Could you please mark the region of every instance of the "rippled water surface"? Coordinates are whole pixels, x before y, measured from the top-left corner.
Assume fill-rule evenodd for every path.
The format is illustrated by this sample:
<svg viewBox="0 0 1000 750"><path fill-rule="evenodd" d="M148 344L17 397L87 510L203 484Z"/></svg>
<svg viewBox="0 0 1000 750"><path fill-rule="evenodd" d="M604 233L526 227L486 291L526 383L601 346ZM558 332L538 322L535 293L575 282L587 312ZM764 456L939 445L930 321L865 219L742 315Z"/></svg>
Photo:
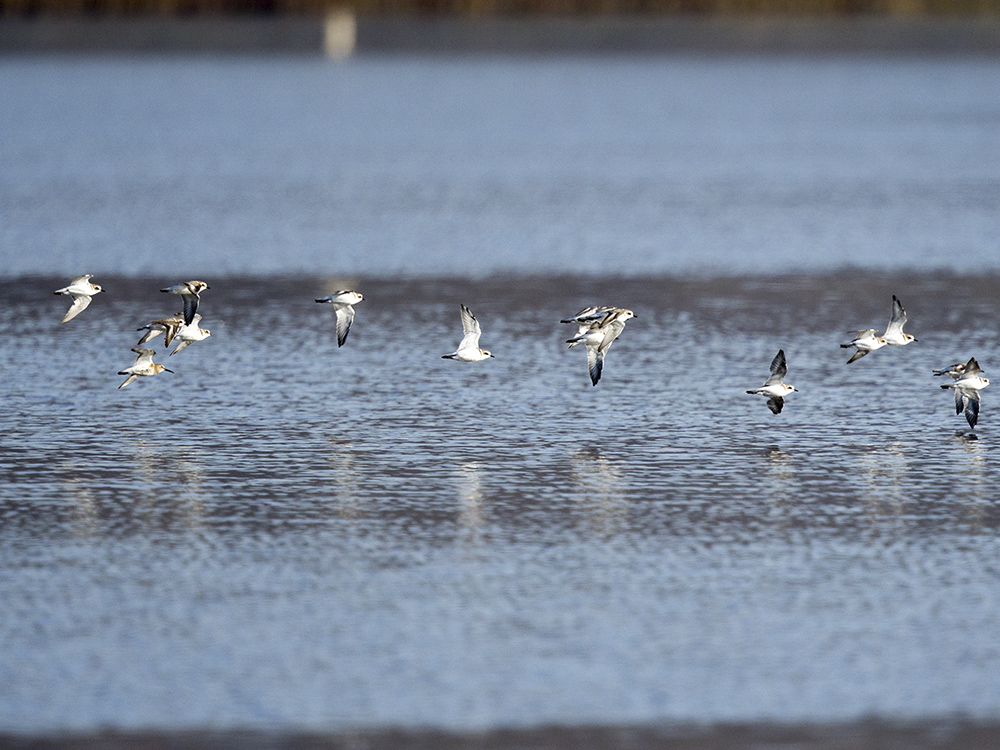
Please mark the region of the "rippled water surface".
<svg viewBox="0 0 1000 750"><path fill-rule="evenodd" d="M353 280L366 294L347 344L338 350L329 309L311 301L340 280L223 281L205 293L202 308L213 335L167 361L173 371L116 390L139 324L171 305L154 280L113 278L80 318L62 327L55 278L6 284L1 302L19 315L0 322L5 422L0 459L1 672L0 711L4 728L245 726L319 728L395 724L466 728L543 723L748 719L842 719L862 716L995 715L1000 687L996 408L987 389L980 428L972 435L929 370L975 354L986 368L998 359L996 280L918 276L854 284L840 275L730 281L541 279L411 282ZM628 304L638 315L609 353L603 381L591 387L582 351L566 351L559 319L594 300ZM877 352L847 367L842 330L887 319L890 288L905 300L919 344ZM442 360L459 338L458 300L472 304L496 359L472 365ZM795 392L777 417L744 390L759 385L778 346L786 351Z"/></svg>
<svg viewBox="0 0 1000 750"><path fill-rule="evenodd" d="M931 370L975 355L989 375L1000 360L999 68L994 60L698 59L358 59L341 66L302 60L78 60L0 59L0 383L0 732L245 729L285 732L434 726L457 730L561 725L890 720L1000 715L1000 528L997 394L984 390L980 426L971 432ZM162 360L173 370L117 390L142 324L178 309L158 288L192 277L209 281L200 310L212 337ZM629 306L637 315L610 351L601 384L590 386L584 351L566 349L563 318L592 303ZM917 343L876 352L847 367L846 331L886 324L893 293L903 299ZM495 359L469 365L440 359L459 342L459 302L475 310ZM794 392L779 416L745 390L761 385L777 349L786 351ZM346 347L337 349L332 312L312 299L344 287L365 293ZM107 289L74 322L58 324L68 304L51 292L86 271Z"/></svg>

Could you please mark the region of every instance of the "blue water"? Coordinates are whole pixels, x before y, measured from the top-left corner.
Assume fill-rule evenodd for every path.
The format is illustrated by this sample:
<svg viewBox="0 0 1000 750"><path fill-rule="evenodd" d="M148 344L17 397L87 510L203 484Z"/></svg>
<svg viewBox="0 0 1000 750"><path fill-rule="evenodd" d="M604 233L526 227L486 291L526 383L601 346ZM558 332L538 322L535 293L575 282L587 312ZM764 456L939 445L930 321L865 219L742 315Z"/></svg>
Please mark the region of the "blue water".
<svg viewBox="0 0 1000 750"><path fill-rule="evenodd" d="M1000 78L996 59L598 58L526 59L355 59L339 65L315 60L179 59L5 59L0 62L0 204L0 274L66 274L68 266L98 273L170 275L180 266L190 275L301 273L480 276L494 272L557 274L764 273L870 267L900 272L942 268L973 272L1000 264L996 217L1000 192Z"/></svg>
<svg viewBox="0 0 1000 750"><path fill-rule="evenodd" d="M995 719L1000 711L1000 529L997 403L986 388L979 427L971 431L931 370L975 355L988 374L1000 359L998 207L999 64L973 60L719 59L356 59L341 65L301 60L64 59L0 60L0 332L0 644L0 731L247 729L332 731L389 726L476 730L507 726L969 718ZM200 310L213 336L172 357L156 338L157 360L173 370L117 390L143 325L178 308L159 288L192 277L209 281ZM595 388L560 319L590 304L619 304L635 311ZM886 325L893 293L903 299L917 343L877 351L848 367L847 330ZM470 365L440 359L459 342L459 302L473 307L495 359ZM778 348L785 350L794 392L779 416L744 391L760 385ZM365 293L346 346L337 348L331 311L312 299L348 286ZM59 325L69 302L51 292L84 271L106 288L76 320Z"/></svg>

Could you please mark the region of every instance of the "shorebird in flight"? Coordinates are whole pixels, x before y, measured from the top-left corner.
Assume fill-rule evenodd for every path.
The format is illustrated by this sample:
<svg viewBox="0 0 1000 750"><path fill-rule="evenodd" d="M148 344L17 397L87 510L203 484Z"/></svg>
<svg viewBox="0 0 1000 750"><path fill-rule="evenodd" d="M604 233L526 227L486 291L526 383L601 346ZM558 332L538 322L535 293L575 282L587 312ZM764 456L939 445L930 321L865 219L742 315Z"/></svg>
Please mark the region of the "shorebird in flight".
<svg viewBox="0 0 1000 750"><path fill-rule="evenodd" d="M577 335L566 341L569 349L581 343L586 346L588 358L588 371L593 385L596 386L601 377L605 356L610 347L623 331L628 320L635 318L633 311L623 308L610 308L601 318L590 320L580 317ZM576 318L588 311L584 309ZM596 307L594 314L600 309Z"/></svg>
<svg viewBox="0 0 1000 750"><path fill-rule="evenodd" d="M117 388L121 389L128 385L140 377L156 375L161 372L173 372L162 365L153 362L152 358L155 354L154 350L142 348L132 348L130 349L138 355L134 364L130 367L118 372L119 375L126 375L129 377Z"/></svg>
<svg viewBox="0 0 1000 750"><path fill-rule="evenodd" d="M977 425L980 408L980 398L979 391L988 386L991 382L981 375L981 368L973 356L964 366L960 375L953 383L941 385L941 389L954 389L956 414L964 412L971 429Z"/></svg>
<svg viewBox="0 0 1000 750"><path fill-rule="evenodd" d="M65 323L73 319L89 306L93 296L103 291L102 287L89 281L94 276L91 274L84 274L73 279L69 285L53 292L58 295L70 295L73 299L73 303L61 321L61 323Z"/></svg>
<svg viewBox="0 0 1000 750"><path fill-rule="evenodd" d="M848 348L853 347L857 350L847 362L849 364L864 356L870 352L886 346L904 346L917 340L912 335L904 333L902 329L907 321L907 315L900 301L896 296L892 294L892 307L891 316L885 332L882 336L878 336L876 329L868 329L852 332L855 336L853 340L846 344L840 344L841 348Z"/></svg>
<svg viewBox="0 0 1000 750"><path fill-rule="evenodd" d="M441 357L464 362L474 362L493 357L490 351L479 348L479 342L481 335L481 326L469 308L461 303L461 317L463 329L463 337L455 352Z"/></svg>
<svg viewBox="0 0 1000 750"><path fill-rule="evenodd" d="M322 298L316 299L316 303L332 303L335 311L338 348L343 346L349 333L355 316L354 306L364 299L362 294L351 290L341 290Z"/></svg>
<svg viewBox="0 0 1000 750"><path fill-rule="evenodd" d="M145 326L135 329L138 331L146 331L136 346L142 346L162 333L165 337L165 342L168 347L170 345L177 332L184 324L182 313L177 313L177 316L154 320ZM198 319L202 316L197 315Z"/></svg>
<svg viewBox="0 0 1000 750"><path fill-rule="evenodd" d="M783 379L787 373L787 367L785 355L782 348L773 359L770 365L770 375L762 387L747 391L748 394L764 395L768 397L767 405L773 414L781 413L784 403L784 397L796 390L792 385L784 383Z"/></svg>
<svg viewBox="0 0 1000 750"><path fill-rule="evenodd" d="M200 328L199 323L202 318L201 314L195 314L191 325L183 325L178 328L174 336L179 342L175 349L171 351L169 356L176 354L192 343L197 341L201 341L211 336L210 330Z"/></svg>
<svg viewBox="0 0 1000 750"><path fill-rule="evenodd" d="M193 321L194 315L197 311L200 300L200 293L205 290L210 288L206 282L199 280L193 280L181 283L160 290L161 292L181 295L183 300L184 306L183 316L185 325L190 325Z"/></svg>

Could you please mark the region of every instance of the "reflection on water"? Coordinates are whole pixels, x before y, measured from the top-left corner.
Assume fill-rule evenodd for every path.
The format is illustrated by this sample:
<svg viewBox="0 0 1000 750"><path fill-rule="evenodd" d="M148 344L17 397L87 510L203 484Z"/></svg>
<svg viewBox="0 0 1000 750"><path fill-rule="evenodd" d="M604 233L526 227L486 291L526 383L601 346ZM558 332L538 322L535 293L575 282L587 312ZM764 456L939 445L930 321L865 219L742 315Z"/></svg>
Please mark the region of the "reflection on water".
<svg viewBox="0 0 1000 750"><path fill-rule="evenodd" d="M571 455L573 478L578 494L578 505L584 516L584 524L597 538L611 538L625 530L628 516L628 509L622 478L619 470L599 446L590 446L578 450Z"/></svg>
<svg viewBox="0 0 1000 750"><path fill-rule="evenodd" d="M871 518L885 520L904 517L908 514L907 505L910 498L906 497L912 485L907 481L909 468L905 447L896 441L883 446L867 447L860 455L858 461L858 475L862 497Z"/></svg>
<svg viewBox="0 0 1000 750"><path fill-rule="evenodd" d="M328 481L329 501L337 517L346 520L356 520L362 517L364 512L355 465L355 458L352 444L348 440L331 438L329 442L330 475Z"/></svg>
<svg viewBox="0 0 1000 750"><path fill-rule="evenodd" d="M485 520L484 516L482 479L479 464L475 462L463 462L456 467L455 476L458 494L458 524L467 541L471 543L478 543Z"/></svg>
<svg viewBox="0 0 1000 750"><path fill-rule="evenodd" d="M975 338L1000 317L978 306L996 292L994 279L924 275L890 281L835 275L738 280L617 279L357 280L366 297L347 345L338 349L330 320L313 302L329 285L312 277L214 283L203 312L214 337L176 360L176 376L117 390L120 354L159 301L154 280L101 279L117 291L113 307L89 309L70 332L48 306L55 279L26 280L0 289L0 303L40 322L26 333L15 318L0 318L6 430L0 436L0 643L0 673L19 677L0 681L0 729L128 727L288 727L327 730L363 725L475 727L545 723L752 720L847 720L863 716L994 715L1000 703L1000 567L998 415L988 389L978 429L958 434L931 372L952 342L972 340L986 370L1000 359L996 341ZM615 346L615 359L596 388L561 344L560 317L610 297L639 313ZM849 323L883 314L889 294L898 292L921 331L919 345L877 352L847 368L837 345ZM802 394L778 416L744 397L777 344L784 347ZM494 337L497 360L455 367L439 358L454 345L457 300L469 300ZM683 320L686 366L663 334ZM691 393L691 373L713 373L711 393ZM267 321L267 335L245 322L253 315Z"/></svg>

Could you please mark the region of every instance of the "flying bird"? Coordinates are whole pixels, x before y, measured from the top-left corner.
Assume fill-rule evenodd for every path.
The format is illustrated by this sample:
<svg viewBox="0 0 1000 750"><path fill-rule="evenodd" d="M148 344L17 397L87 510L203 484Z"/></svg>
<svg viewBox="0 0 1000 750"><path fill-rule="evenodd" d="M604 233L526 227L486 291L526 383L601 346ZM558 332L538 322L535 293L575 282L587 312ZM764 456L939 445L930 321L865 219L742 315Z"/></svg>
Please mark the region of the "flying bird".
<svg viewBox="0 0 1000 750"><path fill-rule="evenodd" d="M956 414L964 412L971 429L977 425L980 408L980 398L979 391L988 386L991 381L980 375L981 369L973 356L964 366L962 373L953 383L941 385L942 389L954 389Z"/></svg>
<svg viewBox="0 0 1000 750"><path fill-rule="evenodd" d="M770 375L762 387L747 391L748 394L764 395L768 397L767 405L773 414L781 413L784 403L784 397L796 390L792 385L782 382L787 372L787 367L785 355L782 348L773 359L770 365Z"/></svg>
<svg viewBox="0 0 1000 750"><path fill-rule="evenodd" d="M907 321L907 315L899 299L893 294L891 318L882 337L887 345L894 346L903 346L916 341L915 337L909 334L904 333L902 329Z"/></svg>
<svg viewBox="0 0 1000 750"><path fill-rule="evenodd" d="M630 310L622 308L611 308L602 318L591 321L581 320L578 324L578 333L573 338L566 340L569 349L581 343L586 346L588 358L588 371L593 385L596 386L601 377L605 356L610 347L623 331L628 320L635 317L634 313Z"/></svg>
<svg viewBox="0 0 1000 750"><path fill-rule="evenodd" d="M886 342L884 338L876 335L876 329L866 329L854 332L854 339L850 342L846 344L840 344L841 348L847 348L854 347L856 350L852 356L847 360L847 364L852 363L870 352L886 346Z"/></svg>
<svg viewBox="0 0 1000 750"><path fill-rule="evenodd" d="M166 346L170 345L179 328L185 325L182 314L178 312L176 316L154 320L145 326L135 329L138 331L146 331L136 346L142 346L160 334L164 334ZM200 315L195 316L200 319Z"/></svg>
<svg viewBox="0 0 1000 750"><path fill-rule="evenodd" d="M562 323L576 323L581 324L585 322L590 323L604 318L608 312L618 309L613 307L603 306L591 306L585 308L572 317L559 321Z"/></svg>
<svg viewBox="0 0 1000 750"><path fill-rule="evenodd" d="M933 370L934 376L948 375L955 380L961 378L964 373L967 364L963 362L958 362L937 370Z"/></svg>
<svg viewBox="0 0 1000 750"><path fill-rule="evenodd" d="M155 354L154 350L142 348L133 348L130 350L138 355L134 364L130 367L118 372L119 375L127 375L128 377L118 388L123 388L131 383L139 377L152 376L164 371L169 372L173 372L162 365L153 362L152 358Z"/></svg>
<svg viewBox="0 0 1000 750"><path fill-rule="evenodd" d="M201 314L195 314L193 321L190 325L183 325L178 328L174 336L179 342L175 349L171 351L169 356L176 354L192 343L197 341L201 341L211 336L210 330L200 328L199 323L202 318Z"/></svg>
<svg viewBox="0 0 1000 750"><path fill-rule="evenodd" d="M905 310L897 297L892 294L892 307L891 316L885 332L882 336L878 336L876 329L867 329L854 332L854 339L846 344L840 344L841 348L855 347L856 351L847 362L849 364L864 356L870 352L888 345L895 346L903 346L918 340L911 335L904 333L902 329L907 320Z"/></svg>
<svg viewBox="0 0 1000 750"><path fill-rule="evenodd" d="M89 306L93 296L103 291L102 287L89 281L94 276L91 274L84 274L73 279L69 285L53 292L58 295L71 295L74 302L60 322L65 323L73 319Z"/></svg>
<svg viewBox="0 0 1000 750"><path fill-rule="evenodd" d="M332 303L335 311L338 348L343 346L349 333L355 316L354 306L364 299L362 294L351 290L341 290L322 298L316 299L316 303Z"/></svg>
<svg viewBox="0 0 1000 750"><path fill-rule="evenodd" d="M479 348L479 342L481 335L481 326L471 310L465 305L461 304L461 317L464 335L456 351L450 354L442 355L442 358L465 362L474 362L493 357L490 351Z"/></svg>
<svg viewBox="0 0 1000 750"><path fill-rule="evenodd" d="M162 292L181 295L183 300L184 307L183 314L184 323L189 326L193 321L194 315L197 311L200 300L200 293L205 290L210 288L206 282L199 280L192 280L159 290Z"/></svg>

